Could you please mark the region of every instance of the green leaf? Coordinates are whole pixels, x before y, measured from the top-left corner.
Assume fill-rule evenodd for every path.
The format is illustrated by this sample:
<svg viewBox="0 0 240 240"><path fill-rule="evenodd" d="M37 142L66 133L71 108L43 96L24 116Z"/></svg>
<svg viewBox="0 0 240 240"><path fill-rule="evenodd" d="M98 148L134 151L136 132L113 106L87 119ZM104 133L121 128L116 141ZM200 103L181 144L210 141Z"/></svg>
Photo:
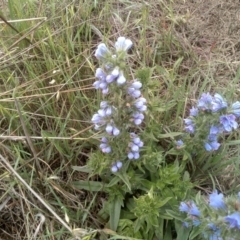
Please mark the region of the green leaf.
<svg viewBox="0 0 240 240"><path fill-rule="evenodd" d="M167 228L163 239L166 240L172 240L172 234L170 233L172 233L171 229L171 225L169 224L168 223Z"/></svg>
<svg viewBox="0 0 240 240"><path fill-rule="evenodd" d="M131 187L128 176L125 172L121 173L116 173L116 174L120 179L121 177L121 179L127 186L129 190L130 191L131 191Z"/></svg>
<svg viewBox="0 0 240 240"><path fill-rule="evenodd" d="M77 188L79 189L83 189L93 192L99 191L103 191L104 189L104 187L102 183L100 182L92 181L88 181L78 180L80 181L76 181L72 182L72 185Z"/></svg>
<svg viewBox="0 0 240 240"><path fill-rule="evenodd" d="M175 219L176 219L180 221L184 220L183 219L178 213L175 213L177 212L169 209L166 210L166 211L168 215Z"/></svg>
<svg viewBox="0 0 240 240"><path fill-rule="evenodd" d="M120 219L121 207L123 203L121 199L117 198L115 198L110 204L110 228L115 231L116 231L118 226L119 220Z"/></svg>
<svg viewBox="0 0 240 240"><path fill-rule="evenodd" d="M91 173L92 171L92 169L88 168L90 167L86 165L84 166L72 166L71 168L76 171L87 173Z"/></svg>
<svg viewBox="0 0 240 240"><path fill-rule="evenodd" d="M200 228L194 227L189 237L190 240L196 240L196 237L200 234L202 233L202 229Z"/></svg>
<svg viewBox="0 0 240 240"><path fill-rule="evenodd" d="M157 136L160 138L174 138L174 137L182 135L182 132L170 132L172 133L160 134Z"/></svg>
<svg viewBox="0 0 240 240"><path fill-rule="evenodd" d="M181 221L179 221L175 220L175 227L177 234L177 239L175 240L187 240L189 239L189 235L191 231L191 228L189 228L183 227L183 225Z"/></svg>

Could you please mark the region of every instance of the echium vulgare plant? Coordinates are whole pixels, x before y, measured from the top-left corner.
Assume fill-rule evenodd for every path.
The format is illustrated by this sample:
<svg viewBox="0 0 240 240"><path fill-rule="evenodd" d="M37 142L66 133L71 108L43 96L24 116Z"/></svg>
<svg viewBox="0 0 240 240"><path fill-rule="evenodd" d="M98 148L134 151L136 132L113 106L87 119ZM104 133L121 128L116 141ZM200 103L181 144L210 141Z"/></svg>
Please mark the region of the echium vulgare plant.
<svg viewBox="0 0 240 240"><path fill-rule="evenodd" d="M92 116L92 122L94 125L94 129L99 131L102 138L99 146L102 152L110 155L112 159L110 165L112 172L116 172L122 168L124 160L128 159L133 160L139 159L140 155L140 150L143 146L143 143L139 137L140 127L144 119L144 113L147 109L146 100L142 95L141 91L142 83L137 79L129 80L126 62L127 55L127 51L131 48L133 44L131 40L124 37L119 37L116 42L114 49L110 49L103 43L99 44L94 55L100 61L100 67L96 69L96 80L93 84L94 87L102 92L103 99L100 104L100 109Z"/></svg>
<svg viewBox="0 0 240 240"><path fill-rule="evenodd" d="M213 96L209 93L203 93L200 98L197 102L196 106L193 106L190 110L190 116L184 120L185 130L190 136L190 137L195 139L197 143L200 143L204 147L206 151L211 151L218 150L221 145L219 141L221 137L224 139L223 136L230 133L238 128L238 121L240 117L240 102L238 101L234 102L233 104L229 104L221 95L217 93ZM178 148L180 148L185 144L181 139L176 142Z"/></svg>
<svg viewBox="0 0 240 240"><path fill-rule="evenodd" d="M240 193L237 194L237 196L232 196L224 197L224 195L216 190L207 196L201 196L199 193L196 198L196 203L192 201L181 202L179 209L182 214L185 218L183 218L183 225L186 229L191 228L193 232L197 235L201 235L203 239L216 240L221 240L225 239L230 240L236 240L240 238Z"/></svg>

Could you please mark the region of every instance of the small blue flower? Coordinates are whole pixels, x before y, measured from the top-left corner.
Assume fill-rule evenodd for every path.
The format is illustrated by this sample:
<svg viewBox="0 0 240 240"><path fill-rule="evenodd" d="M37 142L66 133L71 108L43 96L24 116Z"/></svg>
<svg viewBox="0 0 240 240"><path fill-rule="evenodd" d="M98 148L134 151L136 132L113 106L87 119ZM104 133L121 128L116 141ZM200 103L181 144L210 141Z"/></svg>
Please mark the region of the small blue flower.
<svg viewBox="0 0 240 240"><path fill-rule="evenodd" d="M111 152L111 148L108 143L108 139L105 137L104 136L101 140L101 142L100 146L99 146L103 153L110 153Z"/></svg>
<svg viewBox="0 0 240 240"><path fill-rule="evenodd" d="M238 127L238 123L235 121L236 119L235 115L231 114L227 115L224 115L220 116L219 121L220 119L220 123L221 123L224 130L228 132L230 132L233 130L231 129L236 129Z"/></svg>
<svg viewBox="0 0 240 240"><path fill-rule="evenodd" d="M217 190L216 190L214 191L212 192L214 193L209 194L209 206L215 209L225 209L226 206L224 202L224 197L222 193L218 194Z"/></svg>
<svg viewBox="0 0 240 240"><path fill-rule="evenodd" d="M131 40L129 39L124 38L126 37L119 37L117 40L117 42L115 44L116 51L127 51L131 48L133 44Z"/></svg>
<svg viewBox="0 0 240 240"><path fill-rule="evenodd" d="M121 161L117 161L116 163L112 165L111 170L114 174L115 173L122 168L122 164L123 165Z"/></svg>
<svg viewBox="0 0 240 240"><path fill-rule="evenodd" d="M127 91L129 95L133 98L139 98L141 95L141 91L139 90L142 86L142 83L136 79L128 88Z"/></svg>
<svg viewBox="0 0 240 240"><path fill-rule="evenodd" d="M186 126L185 127L185 131L187 131L189 133L194 133L195 129L195 125L193 124L193 120L189 118L185 118L187 119L184 119L184 122Z"/></svg>
<svg viewBox="0 0 240 240"><path fill-rule="evenodd" d="M191 125L193 124L193 123L192 119L187 118L185 119L184 120L185 125L188 125L186 126Z"/></svg>
<svg viewBox="0 0 240 240"><path fill-rule="evenodd" d="M185 131L192 134L193 133L195 132L195 125L187 125L189 126L185 126Z"/></svg>
<svg viewBox="0 0 240 240"><path fill-rule="evenodd" d="M229 228L233 228L240 229L240 214L237 212L234 213L225 217L225 221L229 223Z"/></svg>
<svg viewBox="0 0 240 240"><path fill-rule="evenodd" d="M191 205L189 213L191 215L199 217L200 216L200 212L195 203L193 202L191 202Z"/></svg>
<svg viewBox="0 0 240 240"><path fill-rule="evenodd" d="M147 110L146 102L147 102L145 98L141 97L139 98L134 102L134 106L136 107L139 112L143 112Z"/></svg>
<svg viewBox="0 0 240 240"><path fill-rule="evenodd" d="M199 111L198 108L192 107L190 110L190 116L196 117L197 116Z"/></svg>
<svg viewBox="0 0 240 240"><path fill-rule="evenodd" d="M216 141L212 141L210 142L205 142L204 146L207 152L208 151L214 151L218 150L221 144Z"/></svg>
<svg viewBox="0 0 240 240"><path fill-rule="evenodd" d="M101 60L105 59L105 58L110 52L104 43L100 43L102 44L99 44L97 48L95 53L95 57L99 60Z"/></svg>
<svg viewBox="0 0 240 240"><path fill-rule="evenodd" d="M132 115L133 119L132 121L133 121L135 125L140 125L144 119L144 115L142 113L138 112L134 112Z"/></svg>
<svg viewBox="0 0 240 240"><path fill-rule="evenodd" d="M224 108L227 108L227 103L222 97L220 94L216 93L214 96L212 103L212 111L215 112L216 112Z"/></svg>
<svg viewBox="0 0 240 240"><path fill-rule="evenodd" d="M202 222L198 219L193 219L193 226L197 226L196 227L200 225L201 223Z"/></svg>
<svg viewBox="0 0 240 240"><path fill-rule="evenodd" d="M115 126L114 125L112 120L111 123L108 123L105 129L106 131L109 135L118 136L120 134L120 130Z"/></svg>
<svg viewBox="0 0 240 240"><path fill-rule="evenodd" d="M117 80L116 80L118 85L121 85L125 83L126 82L126 78L124 76L122 72L121 72L118 77Z"/></svg>
<svg viewBox="0 0 240 240"><path fill-rule="evenodd" d="M222 133L222 129L220 127L216 126L211 126L210 131L210 135L216 135Z"/></svg>
<svg viewBox="0 0 240 240"><path fill-rule="evenodd" d="M203 93L200 98L197 105L198 108L205 111L206 110L211 110L212 108L212 103L213 99L211 95L209 93L205 94L207 93Z"/></svg>
<svg viewBox="0 0 240 240"><path fill-rule="evenodd" d="M178 149L182 147L184 144L182 140L181 139L177 141L176 140L176 144Z"/></svg>
<svg viewBox="0 0 240 240"><path fill-rule="evenodd" d="M128 147L131 149L128 153L128 158L131 159L138 159L140 156L139 151L141 147L143 147L144 144L143 143L140 139L137 134L133 133L130 133L131 141L128 145Z"/></svg>
<svg viewBox="0 0 240 240"><path fill-rule="evenodd" d="M237 117L240 117L240 102L238 101L232 104L232 110L233 114Z"/></svg>
<svg viewBox="0 0 240 240"><path fill-rule="evenodd" d="M185 212L188 213L190 209L190 207L188 206L189 205L184 202L181 202L179 208L179 209L181 212Z"/></svg>

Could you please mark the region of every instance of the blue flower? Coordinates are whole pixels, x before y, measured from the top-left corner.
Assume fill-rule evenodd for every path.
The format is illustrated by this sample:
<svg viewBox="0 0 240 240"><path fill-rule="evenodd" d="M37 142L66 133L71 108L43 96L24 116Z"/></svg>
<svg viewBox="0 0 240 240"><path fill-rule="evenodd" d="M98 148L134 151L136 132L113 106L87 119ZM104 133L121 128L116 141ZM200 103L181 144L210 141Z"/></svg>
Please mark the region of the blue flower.
<svg viewBox="0 0 240 240"><path fill-rule="evenodd" d="M119 75L120 74L119 69L118 67L115 67L112 72L108 75L106 77L106 82L108 83L112 83L114 80L115 82L115 80Z"/></svg>
<svg viewBox="0 0 240 240"><path fill-rule="evenodd" d="M240 214L237 212L234 213L225 217L225 221L229 223L229 228L235 228L240 229Z"/></svg>
<svg viewBox="0 0 240 240"><path fill-rule="evenodd" d="M224 202L224 197L222 193L218 194L217 190L216 190L214 191L212 192L214 193L209 194L209 206L215 209L224 209L226 206Z"/></svg>
<svg viewBox="0 0 240 240"><path fill-rule="evenodd" d="M120 133L120 131L114 124L112 120L111 123L108 123L105 129L106 131L109 135L118 136Z"/></svg>
<svg viewBox="0 0 240 240"><path fill-rule="evenodd" d="M198 114L198 108L192 107L190 110L190 116L192 116L196 117Z"/></svg>
<svg viewBox="0 0 240 240"><path fill-rule="evenodd" d="M185 131L192 134L193 132L194 134L195 129L195 125L187 125L189 126L185 126Z"/></svg>
<svg viewBox="0 0 240 240"><path fill-rule="evenodd" d="M185 127L185 131L187 131L189 133L194 133L195 129L195 125L193 123L192 119L187 118L185 119L184 120L186 126Z"/></svg>
<svg viewBox="0 0 240 240"><path fill-rule="evenodd" d="M116 80L118 85L121 85L125 83L126 82L126 78L124 76L122 72L121 72L118 77L117 80Z"/></svg>
<svg viewBox="0 0 240 240"><path fill-rule="evenodd" d="M99 44L97 48L95 53L95 57L99 60L103 60L110 52L104 43L100 43L102 44Z"/></svg>
<svg viewBox="0 0 240 240"><path fill-rule="evenodd" d="M190 209L190 207L188 206L189 205L184 202L181 202L179 208L179 209L181 212L185 212L188 213Z"/></svg>
<svg viewBox="0 0 240 240"><path fill-rule="evenodd" d="M133 133L130 133L131 141L132 142L129 142L128 146L130 149L128 153L128 158L131 159L138 159L140 156L139 151L141 147L143 147L144 144L143 143L140 139L137 134Z"/></svg>
<svg viewBox="0 0 240 240"><path fill-rule="evenodd" d="M222 133L222 129L220 127L216 126L211 126L210 131L210 135L216 135Z"/></svg>
<svg viewBox="0 0 240 240"><path fill-rule="evenodd" d="M139 98L141 95L141 91L139 90L142 86L142 83L140 81L136 80L128 87L127 91L129 95L133 98Z"/></svg>
<svg viewBox="0 0 240 240"><path fill-rule="evenodd" d="M101 140L100 149L101 149L103 153L110 153L111 152L111 148L108 143L108 139L105 137L104 136Z"/></svg>
<svg viewBox="0 0 240 240"><path fill-rule="evenodd" d="M143 112L147 110L146 102L147 102L145 98L141 97L139 98L134 102L134 106L136 107L139 112Z"/></svg>
<svg viewBox="0 0 240 240"><path fill-rule="evenodd" d="M216 141L212 141L210 142L205 142L204 146L206 150L207 151L211 151L218 150L218 148L219 148L221 144Z"/></svg>
<svg viewBox="0 0 240 240"><path fill-rule="evenodd" d="M112 165L111 170L113 173L114 173L121 169L123 164L122 163L121 161L118 161Z"/></svg>
<svg viewBox="0 0 240 240"><path fill-rule="evenodd" d="M198 219L193 219L193 226L199 226L201 223L202 222Z"/></svg>
<svg viewBox="0 0 240 240"><path fill-rule="evenodd" d="M183 142L181 139L176 142L177 148L178 148L182 147L184 143Z"/></svg>
<svg viewBox="0 0 240 240"><path fill-rule="evenodd" d="M222 109L227 107L227 103L222 97L220 94L216 93L214 96L212 103L212 111L215 112L216 112Z"/></svg>
<svg viewBox="0 0 240 240"><path fill-rule="evenodd" d="M238 101L232 104L232 111L235 116L240 117L240 102Z"/></svg>
<svg viewBox="0 0 240 240"><path fill-rule="evenodd" d="M205 94L207 93L203 93L200 98L197 105L198 108L205 111L206 110L211 110L212 108L212 103L213 99L211 95L209 93Z"/></svg>
<svg viewBox="0 0 240 240"><path fill-rule="evenodd" d="M221 118L219 119L221 124L222 124L223 129L228 132L230 132L233 130L231 129L236 129L238 127L238 123L235 121L236 119L235 115L231 114L227 115L223 115L219 117Z"/></svg>
<svg viewBox="0 0 240 240"><path fill-rule="evenodd" d="M142 113L138 112L133 112L135 113L132 113L133 120L131 121L133 121L135 125L140 125L144 119L144 115Z"/></svg>
<svg viewBox="0 0 240 240"><path fill-rule="evenodd" d="M191 202L191 205L189 213L191 215L199 217L200 216L200 212L195 203L193 202Z"/></svg>
<svg viewBox="0 0 240 240"><path fill-rule="evenodd" d="M116 51L127 51L131 48L133 44L131 40L129 39L124 38L126 37L119 37L117 40L117 42L115 44Z"/></svg>

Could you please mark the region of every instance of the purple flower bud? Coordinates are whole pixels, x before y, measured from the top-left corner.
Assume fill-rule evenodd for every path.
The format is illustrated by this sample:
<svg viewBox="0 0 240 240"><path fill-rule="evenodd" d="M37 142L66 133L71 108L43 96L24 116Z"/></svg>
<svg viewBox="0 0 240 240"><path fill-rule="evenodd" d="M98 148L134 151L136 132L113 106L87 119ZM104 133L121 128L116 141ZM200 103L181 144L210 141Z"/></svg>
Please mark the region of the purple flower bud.
<svg viewBox="0 0 240 240"><path fill-rule="evenodd" d="M112 83L115 79L116 77L111 74L107 76L106 79L107 84L108 83Z"/></svg>
<svg viewBox="0 0 240 240"><path fill-rule="evenodd" d="M187 125L187 126L192 124L193 123L192 119L187 118L185 119L184 120L185 125Z"/></svg>
<svg viewBox="0 0 240 240"><path fill-rule="evenodd" d="M232 110L233 114L237 117L240 117L240 102L238 101L232 104Z"/></svg>
<svg viewBox="0 0 240 240"><path fill-rule="evenodd" d="M97 81L99 80L95 81L93 84L93 86L95 89L99 89L100 87L100 85L101 81Z"/></svg>
<svg viewBox="0 0 240 240"><path fill-rule="evenodd" d="M138 152L139 150L139 149L138 145L136 145L132 143L131 142L131 146L130 146L132 151L134 152Z"/></svg>
<svg viewBox="0 0 240 240"><path fill-rule="evenodd" d="M113 130L113 126L109 124L108 124L105 129L108 134L111 135L112 135Z"/></svg>
<svg viewBox="0 0 240 240"><path fill-rule="evenodd" d="M114 165L114 166L111 167L111 171L114 173L116 173L118 171L118 167Z"/></svg>
<svg viewBox="0 0 240 240"><path fill-rule="evenodd" d="M179 149L182 145L183 147L183 143L184 144L182 140L181 139L177 141L176 144Z"/></svg>
<svg viewBox="0 0 240 240"><path fill-rule="evenodd" d="M108 141L109 140L105 137L102 137L101 142L103 143L107 143Z"/></svg>
<svg viewBox="0 0 240 240"><path fill-rule="evenodd" d="M109 89L107 88L103 89L102 90L102 94L106 95L107 93L108 95Z"/></svg>
<svg viewBox="0 0 240 240"><path fill-rule="evenodd" d="M119 68L118 67L114 68L115 69L111 72L111 76L112 74L115 78L119 76L120 72L119 73Z"/></svg>
<svg viewBox="0 0 240 240"><path fill-rule="evenodd" d="M190 110L190 116L194 116L194 117L198 115L198 109L194 107L193 106Z"/></svg>
<svg viewBox="0 0 240 240"><path fill-rule="evenodd" d="M97 68L96 71L95 77L102 81L105 81L106 77L106 75L104 71L100 68Z"/></svg>
<svg viewBox="0 0 240 240"><path fill-rule="evenodd" d="M142 83L138 81L136 81L132 83L131 86L135 89L140 89L142 87Z"/></svg>
<svg viewBox="0 0 240 240"><path fill-rule="evenodd" d="M117 40L117 42L115 44L116 51L127 51L131 48L133 44L131 40L129 39L124 38L126 37L119 37Z"/></svg>
<svg viewBox="0 0 240 240"><path fill-rule="evenodd" d="M108 102L106 101L101 101L100 106L100 108L104 109L108 106Z"/></svg>
<svg viewBox="0 0 240 240"><path fill-rule="evenodd" d="M147 110L147 106L145 105L144 105L141 107L137 109L141 112L145 112Z"/></svg>
<svg viewBox="0 0 240 240"><path fill-rule="evenodd" d="M128 158L131 159L135 158L134 157L134 154L131 152L128 153Z"/></svg>
<svg viewBox="0 0 240 240"><path fill-rule="evenodd" d="M106 116L110 116L112 113L112 108L111 107L107 107L105 111Z"/></svg>
<svg viewBox="0 0 240 240"><path fill-rule="evenodd" d="M117 79L118 86L119 85L121 85L125 83L126 81L126 79L122 73L121 73Z"/></svg>
<svg viewBox="0 0 240 240"><path fill-rule="evenodd" d="M102 82L99 84L99 88L103 90L108 88L106 87L108 86L106 82Z"/></svg>
<svg viewBox="0 0 240 240"><path fill-rule="evenodd" d="M100 43L102 44L99 44L97 48L95 53L95 57L99 60L101 60L105 58L107 54L111 53L110 52L104 43Z"/></svg>
<svg viewBox="0 0 240 240"><path fill-rule="evenodd" d="M114 127L112 133L114 136L118 136L120 134L120 130L118 128Z"/></svg>
<svg viewBox="0 0 240 240"><path fill-rule="evenodd" d="M103 117L102 118L106 117L106 114L104 110L103 109L99 109L98 112L99 116Z"/></svg>
<svg viewBox="0 0 240 240"><path fill-rule="evenodd" d="M121 161L117 161L116 165L118 168L118 169L122 168L122 164L123 165Z"/></svg>

